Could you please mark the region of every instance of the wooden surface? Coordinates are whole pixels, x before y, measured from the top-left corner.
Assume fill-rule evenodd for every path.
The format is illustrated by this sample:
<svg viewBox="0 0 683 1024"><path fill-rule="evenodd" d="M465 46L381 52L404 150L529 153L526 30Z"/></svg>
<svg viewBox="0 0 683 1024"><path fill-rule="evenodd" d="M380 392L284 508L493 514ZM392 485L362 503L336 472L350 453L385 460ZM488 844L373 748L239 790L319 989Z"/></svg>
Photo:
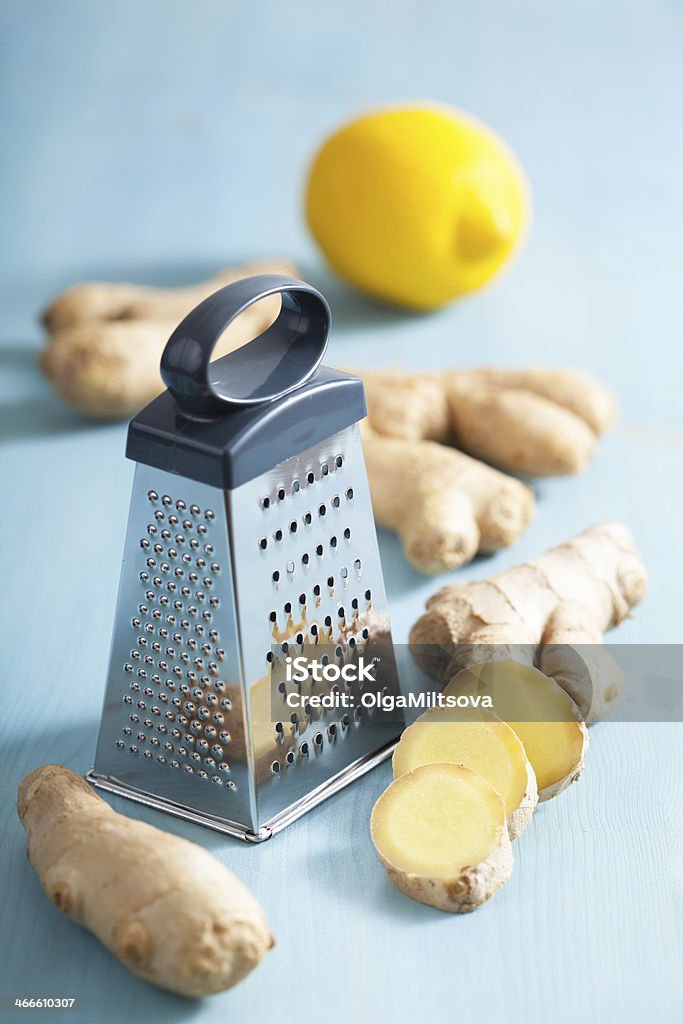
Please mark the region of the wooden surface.
<svg viewBox="0 0 683 1024"><path fill-rule="evenodd" d="M567 362L593 370L617 390L624 417L583 477L540 483L537 521L513 548L462 571L470 579L525 559L607 515L622 518L632 527L651 573L651 594L618 634L621 642L667 644L680 640L680 516L683 461L680 322L683 153L680 130L683 36L681 7L665 0L596 3L347 1L336 13L324 4L133 3L6 2L2 6L4 284L1 309L2 727L0 743L0 996L75 996L80 1021L350 1021L632 1021L681 1019L682 731L679 725L603 725L593 729L585 777L566 794L542 808L515 849L514 877L492 902L469 917L452 918L403 899L386 881L368 841L368 812L390 775L384 766L262 847L251 848L116 799L117 809L194 838L236 870L263 903L279 942L264 964L237 990L199 1003L181 1001L135 980L90 936L59 916L39 890L14 809L17 782L30 768L55 759L83 772L93 760L132 471L123 456L124 426L87 424L53 397L36 370L37 310L56 290L83 277L133 277L155 283L180 283L246 256L293 255L330 297L336 322L329 361L349 365L401 361L412 367L495 362ZM418 96L451 101L489 121L510 141L528 170L536 204L530 243L512 269L488 291L432 317L406 316L377 308L325 276L300 219L301 181L315 144L338 120L367 105ZM404 640L425 599L443 580L420 579L406 564L395 539L383 534L381 544L396 639ZM6 1020L43 1019L45 1014L6 1010Z"/></svg>

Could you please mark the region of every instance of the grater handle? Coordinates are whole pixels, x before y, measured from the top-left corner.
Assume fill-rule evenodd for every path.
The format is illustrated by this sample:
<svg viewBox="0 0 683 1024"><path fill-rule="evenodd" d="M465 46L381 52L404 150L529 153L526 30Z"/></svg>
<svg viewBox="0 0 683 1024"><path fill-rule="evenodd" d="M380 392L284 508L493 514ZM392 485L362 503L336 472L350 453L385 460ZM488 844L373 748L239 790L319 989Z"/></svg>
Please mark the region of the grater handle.
<svg viewBox="0 0 683 1024"><path fill-rule="evenodd" d="M327 344L330 322L330 309L324 297L313 287L299 280L282 275L264 274L243 279L221 288L198 305L177 327L168 341L161 358L161 377L183 412L202 415L225 414L228 406L239 407L272 401L294 390L310 378L320 364ZM213 362L211 356L217 342L228 325L241 313L258 300L274 294L282 295L281 309L274 323L260 335L244 346Z"/></svg>

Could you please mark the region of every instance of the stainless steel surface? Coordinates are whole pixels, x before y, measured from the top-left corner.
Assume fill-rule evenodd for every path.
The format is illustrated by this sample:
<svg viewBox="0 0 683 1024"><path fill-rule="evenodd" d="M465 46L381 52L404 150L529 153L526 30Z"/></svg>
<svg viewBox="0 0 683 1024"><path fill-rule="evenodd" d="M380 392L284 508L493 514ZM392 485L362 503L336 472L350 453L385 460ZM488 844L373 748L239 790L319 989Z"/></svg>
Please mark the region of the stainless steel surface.
<svg viewBox="0 0 683 1024"><path fill-rule="evenodd" d="M92 780L101 786L237 836L261 837L264 828L279 829L384 757L401 728L377 711L289 711L283 685L272 695L271 670L282 670L285 657L331 649L340 660L364 650L382 650L381 685L387 692L398 693L384 589L358 428L356 424L229 493L142 465L137 467L125 547L104 710Z"/></svg>
<svg viewBox="0 0 683 1024"><path fill-rule="evenodd" d="M96 774L93 768L86 774L86 779L99 788L172 815L251 843L259 843L271 838L287 826L350 783L390 757L396 746L396 741L392 741L388 746L350 765L317 789L262 825L257 833L250 831L243 825L208 814L123 784L119 780Z"/></svg>
<svg viewBox="0 0 683 1024"><path fill-rule="evenodd" d="M254 796L243 718L240 681L242 677L235 616L234 591L224 496L219 490L139 464L136 470L117 604L104 709L95 761L96 774L118 779L121 783L241 824L257 832Z"/></svg>
<svg viewBox="0 0 683 1024"><path fill-rule="evenodd" d="M217 831L248 842L258 843L272 837L273 833L270 829L263 827L256 833L249 831L246 826L207 813L203 813L176 802L128 785L117 779L96 773L93 767L86 774L86 779L98 788L141 804Z"/></svg>

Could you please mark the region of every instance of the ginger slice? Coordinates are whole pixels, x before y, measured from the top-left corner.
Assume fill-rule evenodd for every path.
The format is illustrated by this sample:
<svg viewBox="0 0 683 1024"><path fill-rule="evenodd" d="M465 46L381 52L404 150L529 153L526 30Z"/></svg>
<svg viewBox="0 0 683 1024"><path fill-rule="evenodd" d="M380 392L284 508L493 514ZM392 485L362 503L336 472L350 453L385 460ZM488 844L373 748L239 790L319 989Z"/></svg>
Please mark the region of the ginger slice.
<svg viewBox="0 0 683 1024"><path fill-rule="evenodd" d="M489 711L469 709L435 708L426 712L404 731L393 756L393 771L395 779L422 765L449 762L461 764L476 772L490 783L502 798L507 819L510 838L515 840L528 825L538 800L536 778L521 741L512 728Z"/></svg>
<svg viewBox="0 0 683 1024"><path fill-rule="evenodd" d="M462 765L442 763L421 766L406 773L392 783L375 804L371 818L371 835L379 858L391 882L408 897L445 911L460 913L472 911L491 897L509 879L512 869L512 855L502 799L488 781Z"/></svg>
<svg viewBox="0 0 683 1024"><path fill-rule="evenodd" d="M461 671L446 687L444 694L450 696L466 693L490 696L497 716L507 722L519 737L536 776L539 802L557 795L578 779L583 769L588 740L588 734L577 707L569 696L554 680L528 665L506 660L486 662Z"/></svg>

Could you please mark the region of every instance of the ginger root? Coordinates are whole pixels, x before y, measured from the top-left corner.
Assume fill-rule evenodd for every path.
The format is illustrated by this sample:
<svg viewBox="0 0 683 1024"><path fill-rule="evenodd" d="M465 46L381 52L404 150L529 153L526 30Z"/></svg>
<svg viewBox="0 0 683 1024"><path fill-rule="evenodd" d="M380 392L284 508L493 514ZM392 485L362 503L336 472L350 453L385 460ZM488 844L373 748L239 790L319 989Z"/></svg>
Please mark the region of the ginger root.
<svg viewBox="0 0 683 1024"><path fill-rule="evenodd" d="M431 440L451 444L506 471L533 476L561 475L581 471L593 455L597 440L616 418L616 404L609 390L587 373L577 370L540 368L519 370L487 368L471 370L448 370L435 373L412 375L400 370L360 372L366 386L370 424L374 431L388 436L413 440Z"/></svg>
<svg viewBox="0 0 683 1024"><path fill-rule="evenodd" d="M200 302L218 289L239 279L256 274L271 273L296 274L294 263L284 260L263 260L221 270L206 281L183 287L171 288L150 287L127 283L90 282L73 286L55 298L43 311L42 322L50 334L87 321L169 320L178 323Z"/></svg>
<svg viewBox="0 0 683 1024"><path fill-rule="evenodd" d="M436 763L417 767L396 779L376 802L371 815L371 835L378 856L391 882L407 896L441 910L460 913L472 911L491 897L509 879L512 869L512 854L502 799L490 783L469 768L453 763Z"/></svg>
<svg viewBox="0 0 683 1024"><path fill-rule="evenodd" d="M90 416L103 419L130 417L163 390L159 369L160 358L168 338L178 323L192 308L219 288L243 277L260 273L282 273L296 276L296 268L287 261L264 261L222 271L207 281L188 287L173 289L152 288L128 284L89 283L75 286L56 298L44 311L42 319L51 336L40 360L41 369L58 394L71 405ZM274 296L251 306L225 331L215 350L215 358L241 346L264 331L274 321L279 309L279 297Z"/></svg>
<svg viewBox="0 0 683 1024"><path fill-rule="evenodd" d="M490 553L512 543L527 526L535 510L532 490L477 460L481 459L509 471L532 475L577 472L590 460L598 437L614 419L615 403L609 391L587 374L569 370L536 369L520 370L480 369L416 374L387 370L363 371L369 414L364 430L364 448L377 523L399 532L408 558L420 572L437 573L456 568L472 559L477 552ZM129 418L163 389L158 365L169 334L192 307L221 286L253 273L280 272L296 275L296 268L285 262L263 262L222 271L204 283L177 289L150 288L129 284L89 283L70 288L47 306L42 319L51 335L40 365L57 393L77 409L98 419ZM226 330L215 351L218 358L266 330L277 314L280 300L276 296L250 307Z"/></svg>
<svg viewBox="0 0 683 1024"><path fill-rule="evenodd" d="M605 521L530 562L484 580L445 586L427 602L427 612L412 626L410 641L414 658L429 674L446 682L463 669L491 660L510 660L530 665L554 679L571 697L588 723L603 717L619 696L622 681L619 668L602 645L604 632L618 625L644 597L647 585L646 572L628 528L617 521Z"/></svg>
<svg viewBox="0 0 683 1024"><path fill-rule="evenodd" d="M422 765L447 762L462 764L488 781L503 799L510 840L516 839L529 824L538 800L537 782L533 769L520 739L512 728L493 713L482 709L468 710L439 707L426 712L404 731L394 752L392 762L394 779Z"/></svg>
<svg viewBox="0 0 683 1024"><path fill-rule="evenodd" d="M261 960L274 941L261 908L242 883L202 847L115 812L80 776L60 765L47 765L28 774L19 785L17 811L28 836L28 855L39 876L42 887L57 908L97 936L135 975L185 997L197 997L223 991L243 979Z"/></svg>
<svg viewBox="0 0 683 1024"><path fill-rule="evenodd" d="M411 374L395 369L350 371L363 378L368 409L368 422L375 432L389 437L412 441L427 440L446 443L450 434L450 413L446 392L439 375Z"/></svg>
<svg viewBox="0 0 683 1024"><path fill-rule="evenodd" d="M436 573L456 568L471 560L479 552L492 552L515 541L534 515L534 494L526 485L457 451L430 441L399 440L376 434L364 423L362 431L364 451L374 515L378 524L399 533L407 559L422 573Z"/></svg>
<svg viewBox="0 0 683 1024"><path fill-rule="evenodd" d="M502 370L486 369L409 374L399 370L361 370L368 402L368 418L363 430L364 451L377 524L399 532L407 559L422 573L450 571L470 561L478 552L490 553L513 542L527 526L534 513L534 495L528 487L483 463L491 463L510 472L538 476L581 471L592 456L598 437L612 422L617 412L612 394L589 375L578 371L555 369Z"/></svg>

